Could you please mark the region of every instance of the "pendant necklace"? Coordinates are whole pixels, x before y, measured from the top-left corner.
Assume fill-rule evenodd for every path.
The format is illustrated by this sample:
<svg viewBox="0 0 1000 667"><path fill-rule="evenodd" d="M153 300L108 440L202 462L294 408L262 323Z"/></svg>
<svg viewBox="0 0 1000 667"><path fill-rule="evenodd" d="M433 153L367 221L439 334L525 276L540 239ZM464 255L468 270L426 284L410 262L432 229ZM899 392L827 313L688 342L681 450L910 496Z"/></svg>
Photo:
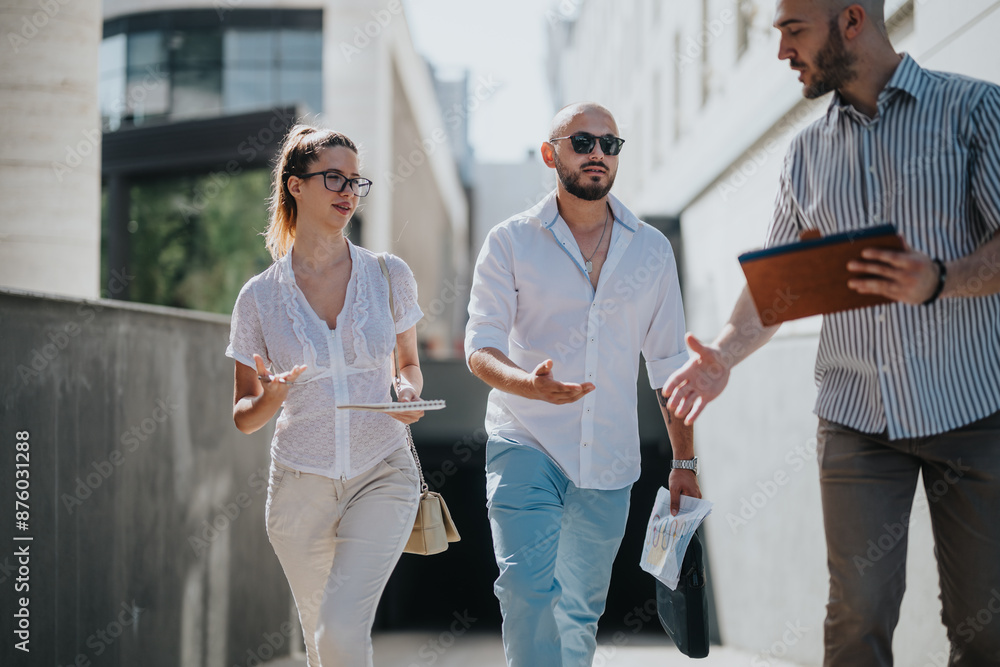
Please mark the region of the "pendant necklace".
<svg viewBox="0 0 1000 667"><path fill-rule="evenodd" d="M603 238L606 232L607 226L610 216L610 208L606 212L606 218L602 229L602 233L596 248L595 249L590 258L586 258L585 265L585 269L588 275L593 272L593 268L592 259L597 253L603 240Z"/></svg>

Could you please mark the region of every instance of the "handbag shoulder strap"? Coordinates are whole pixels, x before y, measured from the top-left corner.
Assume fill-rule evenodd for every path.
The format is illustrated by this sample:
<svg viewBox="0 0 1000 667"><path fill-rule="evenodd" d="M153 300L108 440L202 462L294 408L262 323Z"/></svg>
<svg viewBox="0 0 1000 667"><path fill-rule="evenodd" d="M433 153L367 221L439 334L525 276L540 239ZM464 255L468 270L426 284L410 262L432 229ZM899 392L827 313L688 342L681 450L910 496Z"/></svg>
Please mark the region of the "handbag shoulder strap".
<svg viewBox="0 0 1000 667"><path fill-rule="evenodd" d="M386 261L386 253L379 254L379 261L382 273L385 277L388 284L388 289L391 322L395 323L395 317L394 300L391 280ZM398 397L401 382L398 355L398 345L393 348L393 362L394 368L393 383Z"/></svg>
<svg viewBox="0 0 1000 667"><path fill-rule="evenodd" d="M409 425L404 425L408 444L414 459L419 475L421 495L427 493L429 489L424 477L420 460L415 447ZM379 261L382 273L385 277L388 284L390 315L391 321L395 322L394 309L394 301L391 280L386 261L386 253L379 254ZM393 381L398 399L401 383L398 354L398 344L394 346L393 355L394 375Z"/></svg>

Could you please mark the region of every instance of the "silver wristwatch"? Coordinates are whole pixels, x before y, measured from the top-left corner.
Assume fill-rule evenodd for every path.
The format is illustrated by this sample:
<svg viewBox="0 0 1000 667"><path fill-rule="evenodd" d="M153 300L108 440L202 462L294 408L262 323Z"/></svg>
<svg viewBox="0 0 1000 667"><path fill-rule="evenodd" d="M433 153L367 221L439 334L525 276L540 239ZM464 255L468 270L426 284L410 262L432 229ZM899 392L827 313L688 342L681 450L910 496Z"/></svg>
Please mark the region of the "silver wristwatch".
<svg viewBox="0 0 1000 667"><path fill-rule="evenodd" d="M671 469L677 469L692 470L697 476L698 472L698 457L696 456L688 460L680 460L674 459L671 463Z"/></svg>

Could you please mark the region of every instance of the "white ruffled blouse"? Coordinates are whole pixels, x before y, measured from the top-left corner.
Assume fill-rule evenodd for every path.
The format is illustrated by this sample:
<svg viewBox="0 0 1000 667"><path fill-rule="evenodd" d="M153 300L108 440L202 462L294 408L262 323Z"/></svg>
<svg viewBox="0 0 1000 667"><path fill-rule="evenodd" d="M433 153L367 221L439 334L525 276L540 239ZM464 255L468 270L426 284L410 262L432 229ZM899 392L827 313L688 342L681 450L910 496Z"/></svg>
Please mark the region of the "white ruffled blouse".
<svg viewBox="0 0 1000 667"><path fill-rule="evenodd" d="M336 409L337 405L390 401L395 335L411 328L424 316L417 303L417 287L412 272L402 259L388 254L387 263L392 282L395 311L390 319L387 281L382 273L377 254L348 242L353 264L344 305L333 331L313 310L296 283L291 264L291 251L244 285L233 309L228 356L254 369L253 353L260 354L272 372L284 372L301 363L308 367L289 388L271 443L271 456L278 462L297 470L345 480L365 472L405 443L405 425L383 413Z"/></svg>

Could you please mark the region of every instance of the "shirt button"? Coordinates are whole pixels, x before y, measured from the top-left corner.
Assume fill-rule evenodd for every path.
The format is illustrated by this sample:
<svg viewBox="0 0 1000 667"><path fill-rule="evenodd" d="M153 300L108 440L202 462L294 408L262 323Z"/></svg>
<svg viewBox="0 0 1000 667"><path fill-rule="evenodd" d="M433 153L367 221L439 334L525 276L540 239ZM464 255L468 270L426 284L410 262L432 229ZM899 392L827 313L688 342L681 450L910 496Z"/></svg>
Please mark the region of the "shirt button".
<svg viewBox="0 0 1000 667"><path fill-rule="evenodd" d="M873 165L869 167L869 172L874 174L876 171L876 167Z"/></svg>
<svg viewBox="0 0 1000 667"><path fill-rule="evenodd" d="M588 443L584 442L583 445L584 447L588 446Z"/></svg>
<svg viewBox="0 0 1000 667"><path fill-rule="evenodd" d="M885 364L882 366L882 370L884 373L888 373L889 371L889 365L887 364Z"/></svg>
<svg viewBox="0 0 1000 667"><path fill-rule="evenodd" d="M880 323L884 323L886 320L886 316L883 314L882 313L879 317L879 321Z"/></svg>

